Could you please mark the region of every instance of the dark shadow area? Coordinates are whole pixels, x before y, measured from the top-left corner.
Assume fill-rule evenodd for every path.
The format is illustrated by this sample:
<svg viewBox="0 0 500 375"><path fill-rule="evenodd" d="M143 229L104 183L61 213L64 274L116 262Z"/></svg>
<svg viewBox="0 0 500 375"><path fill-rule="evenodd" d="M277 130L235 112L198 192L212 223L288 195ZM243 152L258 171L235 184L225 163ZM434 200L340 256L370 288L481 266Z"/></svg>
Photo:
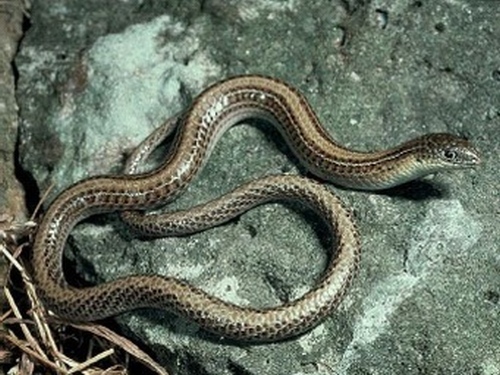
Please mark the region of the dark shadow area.
<svg viewBox="0 0 500 375"><path fill-rule="evenodd" d="M254 373L247 370L242 366L235 362L231 360L230 359L227 365L227 368L230 373L234 375L254 375Z"/></svg>
<svg viewBox="0 0 500 375"><path fill-rule="evenodd" d="M25 194L25 202L28 212L29 213L33 213L40 200L40 191L37 182L31 173L24 169L20 163L19 146L19 135L18 135L14 153L14 166L15 176L19 183L23 186Z"/></svg>
<svg viewBox="0 0 500 375"><path fill-rule="evenodd" d="M413 201L423 201L433 199L442 199L447 197L449 191L446 186L424 180L416 180L388 189L378 192L374 192L377 194L400 198Z"/></svg>

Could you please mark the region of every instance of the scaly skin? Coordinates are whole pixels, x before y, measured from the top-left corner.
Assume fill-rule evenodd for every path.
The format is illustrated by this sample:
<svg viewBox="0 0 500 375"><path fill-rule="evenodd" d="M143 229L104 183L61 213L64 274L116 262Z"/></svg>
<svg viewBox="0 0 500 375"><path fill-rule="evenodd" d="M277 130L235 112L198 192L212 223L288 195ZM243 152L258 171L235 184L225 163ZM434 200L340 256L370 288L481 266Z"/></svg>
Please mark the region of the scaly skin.
<svg viewBox="0 0 500 375"><path fill-rule="evenodd" d="M359 262L360 248L358 234L350 213L333 193L309 179L286 175L265 177L245 184L223 197L188 211L163 216L142 214L132 211L149 209L173 200L200 171L218 139L226 129L247 118L263 119L276 126L300 161L314 174L323 179L349 188L369 190L385 189L434 172L474 166L479 163L479 154L468 141L449 134L429 134L388 150L367 153L352 151L337 144L321 125L307 101L297 90L276 79L259 76L240 76L215 84L202 93L184 114L169 122L150 136L131 157L126 173L134 173L138 165L179 122L179 127L167 160L161 168L147 174L96 177L79 182L62 192L51 205L40 223L33 246L34 279L45 305L63 318L81 321L100 319L136 308L149 307L168 309L196 322L205 329L219 335L247 341L275 341L299 334L311 328L335 308L348 288ZM323 276L310 291L300 298L281 306L263 309L237 306L223 301L177 279L158 276L131 276L88 288L73 288L66 283L62 268L62 254L68 234L77 223L90 215L114 211L129 211L122 215L128 223L147 234L156 235L192 233L221 223L269 200L295 200L313 208L325 222L335 238L331 260Z"/></svg>

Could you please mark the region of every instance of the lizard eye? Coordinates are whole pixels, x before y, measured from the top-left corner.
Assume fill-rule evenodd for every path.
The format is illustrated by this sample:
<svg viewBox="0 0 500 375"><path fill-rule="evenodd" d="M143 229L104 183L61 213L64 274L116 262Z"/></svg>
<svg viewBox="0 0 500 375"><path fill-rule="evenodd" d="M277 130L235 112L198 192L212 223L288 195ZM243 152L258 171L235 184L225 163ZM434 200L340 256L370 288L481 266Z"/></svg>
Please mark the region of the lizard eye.
<svg viewBox="0 0 500 375"><path fill-rule="evenodd" d="M446 149L442 151L441 154L446 161L452 162L457 159L457 154L455 151L448 149Z"/></svg>

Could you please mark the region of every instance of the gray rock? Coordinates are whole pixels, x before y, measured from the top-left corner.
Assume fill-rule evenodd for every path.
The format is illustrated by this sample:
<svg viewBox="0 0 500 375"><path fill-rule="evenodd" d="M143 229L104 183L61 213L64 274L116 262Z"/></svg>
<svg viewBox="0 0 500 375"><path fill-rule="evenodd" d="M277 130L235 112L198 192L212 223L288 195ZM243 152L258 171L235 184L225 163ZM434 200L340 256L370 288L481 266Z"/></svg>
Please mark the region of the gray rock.
<svg viewBox="0 0 500 375"><path fill-rule="evenodd" d="M338 311L310 332L289 341L262 345L239 344L212 337L182 318L168 312L147 310L125 314L117 319L129 333L148 345L166 365L183 374L495 374L500 372L499 341L499 212L498 141L500 133L500 69L497 53L500 48L499 9L492 1L315 2L293 1L208 2L159 6L137 1L115 3L104 9L99 1L73 2L60 1L34 1L32 23L18 56L20 110L24 119L20 145L23 165L34 175L42 190L55 183L53 197L65 187L87 176L120 171L126 154L154 128L181 109L208 84L233 74L260 73L281 77L303 91L332 135L347 146L367 150L387 147L427 132L448 132L467 135L484 154L484 164L477 170L440 174L386 194L352 192L332 187L355 210L364 249L359 274ZM275 203L251 211L232 223L188 237L143 241L132 237L112 215L81 224L73 231L67 253L82 276L95 283L134 273L153 273L178 276L230 302L252 306L272 306L297 297L313 286L326 261L321 230L313 216ZM205 169L182 197L168 209L186 208L216 197L247 180L266 174L301 171L276 133L264 133L252 126L242 125L232 129L221 139Z"/></svg>

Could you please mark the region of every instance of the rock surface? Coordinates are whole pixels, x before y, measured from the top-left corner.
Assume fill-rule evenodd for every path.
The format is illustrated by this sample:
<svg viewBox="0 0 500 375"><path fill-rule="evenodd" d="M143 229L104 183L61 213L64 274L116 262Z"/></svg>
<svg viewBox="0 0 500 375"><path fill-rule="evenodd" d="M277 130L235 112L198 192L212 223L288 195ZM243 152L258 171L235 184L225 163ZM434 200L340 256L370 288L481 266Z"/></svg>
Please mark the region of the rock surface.
<svg viewBox="0 0 500 375"><path fill-rule="evenodd" d="M468 136L482 152L485 163L478 169L437 175L381 195L334 189L355 210L364 248L359 274L339 310L311 332L286 342L261 345L234 344L212 337L184 319L162 311L143 311L125 314L118 319L131 335L144 342L175 374L500 374L499 186L498 165L500 126L500 23L500 8L491 1L316 1L255 1L146 2L142 1L110 2L105 8L100 1L75 2L56 0L33 2L32 25L23 42L16 63L19 72L18 93L23 121L20 148L21 163L36 178L42 191L55 184L53 196L72 183L88 176L120 171L126 154L155 127L184 107L208 84L234 74L259 73L283 78L303 91L332 135L345 145L364 150L383 148L427 132L449 132ZM250 306L271 306L296 297L311 288L327 260L311 216L274 203L254 210L227 225L189 237L143 241L131 237L112 215L86 222L73 230L67 254L82 277L96 283L133 273L156 273L181 277L228 301ZM265 174L301 171L276 133L261 132L257 127L244 125L230 129L218 144L208 164L189 190L168 209L186 208L213 198L248 180Z"/></svg>

